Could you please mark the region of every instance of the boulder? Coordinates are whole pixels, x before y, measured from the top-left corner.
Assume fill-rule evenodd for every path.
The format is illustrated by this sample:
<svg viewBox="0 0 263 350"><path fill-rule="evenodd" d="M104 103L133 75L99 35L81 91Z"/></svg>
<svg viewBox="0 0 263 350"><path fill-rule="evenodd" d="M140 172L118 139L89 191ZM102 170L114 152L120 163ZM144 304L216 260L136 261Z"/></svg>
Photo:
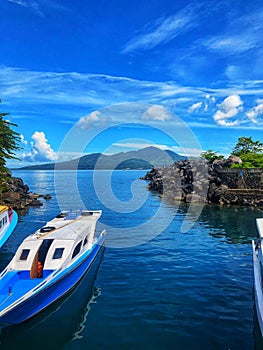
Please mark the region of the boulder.
<svg viewBox="0 0 263 350"><path fill-rule="evenodd" d="M242 163L242 161L238 156L232 155L224 162L224 167L232 167L230 166L234 164L238 164L241 165Z"/></svg>

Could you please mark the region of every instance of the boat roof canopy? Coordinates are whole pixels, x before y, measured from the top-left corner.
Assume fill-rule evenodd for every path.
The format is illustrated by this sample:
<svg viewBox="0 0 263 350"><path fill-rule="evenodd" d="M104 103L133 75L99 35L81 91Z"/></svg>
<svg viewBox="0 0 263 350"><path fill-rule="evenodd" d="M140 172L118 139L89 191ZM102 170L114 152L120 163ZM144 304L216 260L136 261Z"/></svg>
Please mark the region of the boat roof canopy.
<svg viewBox="0 0 263 350"><path fill-rule="evenodd" d="M74 216L71 212L71 216L62 216L63 212L51 221L47 222L45 226L36 231L33 235L28 236L25 241L35 240L36 238L40 240L47 239L73 240L75 240L79 237L85 237L91 233L92 235L94 232L97 220L101 217L101 211L89 212L82 212L77 216L75 212Z"/></svg>

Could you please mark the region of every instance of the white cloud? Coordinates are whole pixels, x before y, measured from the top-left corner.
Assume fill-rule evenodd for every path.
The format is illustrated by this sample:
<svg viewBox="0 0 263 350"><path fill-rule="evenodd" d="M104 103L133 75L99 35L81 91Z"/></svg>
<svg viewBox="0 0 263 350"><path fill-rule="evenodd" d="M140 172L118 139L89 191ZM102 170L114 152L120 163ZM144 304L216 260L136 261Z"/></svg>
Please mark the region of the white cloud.
<svg viewBox="0 0 263 350"><path fill-rule="evenodd" d="M240 34L240 35L220 37L215 38L208 40L205 42L203 42L203 46L204 45L212 50L220 52L231 55L239 54L247 51L257 46L257 45L258 44L251 39L252 38L245 35Z"/></svg>
<svg viewBox="0 0 263 350"><path fill-rule="evenodd" d="M262 99L258 99L257 101L258 105L254 107L246 113L246 115L253 123L257 123L257 121L256 119L258 116L263 114L263 101Z"/></svg>
<svg viewBox="0 0 263 350"><path fill-rule="evenodd" d="M45 17L45 14L43 9L50 8L54 10L66 12L70 12L69 8L68 8L54 0L7 0L8 2L16 4L23 7L31 9L34 13L41 17Z"/></svg>
<svg viewBox="0 0 263 350"><path fill-rule="evenodd" d="M197 102L193 104L188 108L188 112L191 113L195 111L201 110L207 112L209 108L214 108L215 100L216 102L215 97L212 97L208 94L207 93L203 102Z"/></svg>
<svg viewBox="0 0 263 350"><path fill-rule="evenodd" d="M191 113L197 110L198 110L202 107L203 103L202 102L198 102L196 103L195 103L191 106L189 107L188 112Z"/></svg>
<svg viewBox="0 0 263 350"><path fill-rule="evenodd" d="M195 95L198 97L202 92L195 88L183 87L171 82L155 82L132 79L124 77L119 77L100 74L84 74L71 72L65 73L29 71L22 69L15 68L1 67L0 72L0 82L1 98L5 101L8 99L13 99L26 101L25 105L32 103L38 104L42 103L50 105L54 104L54 107L69 105L85 106L98 108L107 105L128 102L146 101L148 104L158 100L174 98L183 94L185 97Z"/></svg>
<svg viewBox="0 0 263 350"><path fill-rule="evenodd" d="M8 0L8 2L14 3L21 6L32 9L37 15L41 17L45 17L43 12L40 6L38 1L34 0Z"/></svg>
<svg viewBox="0 0 263 350"><path fill-rule="evenodd" d="M87 116L83 117L79 120L78 124L81 129L87 129L91 128L94 124L100 120L99 116L100 114L100 112L99 111L95 111L93 112Z"/></svg>
<svg viewBox="0 0 263 350"><path fill-rule="evenodd" d="M163 107L159 105L153 105L146 110L141 117L142 120L148 120L159 121L163 121L172 119L172 114L169 112Z"/></svg>
<svg viewBox="0 0 263 350"><path fill-rule="evenodd" d="M231 118L234 117L240 112L243 110L243 102L240 97L241 96L235 95L231 95L224 99L224 101L220 104L218 106L219 108L217 112L213 115L214 120L218 125L223 126L234 126L239 124L238 120L231 121L227 121Z"/></svg>
<svg viewBox="0 0 263 350"><path fill-rule="evenodd" d="M255 54L262 45L263 24L262 19L263 13L262 8L258 7L256 10L245 12L241 15L233 16L233 20L229 20L225 28L222 28L223 30L222 34L216 35L216 34L211 38L207 40L202 40L201 44L205 46L209 49L223 55L235 55L244 54L251 50L255 53L251 53L250 62L249 67L254 60L256 55ZM250 9L254 9L253 5Z"/></svg>
<svg viewBox="0 0 263 350"><path fill-rule="evenodd" d="M122 52L122 53L126 53L134 51L138 49L142 49L146 50L151 49L163 43L166 43L173 39L179 35L184 33L188 31L199 24L196 20L197 16L197 10L192 3L191 6L187 6L183 9L175 14L167 18L159 18L151 30L148 29L146 33L139 34L127 43Z"/></svg>
<svg viewBox="0 0 263 350"><path fill-rule="evenodd" d="M18 5L25 7L27 7L27 1L23 0L7 0L8 2L17 4Z"/></svg>
<svg viewBox="0 0 263 350"><path fill-rule="evenodd" d="M20 140L22 144L27 145L28 143L23 134L20 134Z"/></svg>
<svg viewBox="0 0 263 350"><path fill-rule="evenodd" d="M44 132L42 132L36 131L32 136L33 142L31 142L31 146L32 146L31 152L27 154L23 154L23 158L25 161L34 162L54 161L57 159L57 155L51 147L47 140Z"/></svg>
<svg viewBox="0 0 263 350"><path fill-rule="evenodd" d="M206 100L211 101L213 103L215 103L216 100L215 97L212 97L208 94L205 96Z"/></svg>
<svg viewBox="0 0 263 350"><path fill-rule="evenodd" d="M216 101L215 97L211 97L208 93L205 97L204 106L204 111L207 112L210 106L211 109L211 107L213 108Z"/></svg>
<svg viewBox="0 0 263 350"><path fill-rule="evenodd" d="M101 127L105 126L107 122L109 119L109 117L103 116L101 115L100 111L94 111L87 116L80 118L80 120L78 122L78 126L82 129L84 130L92 128L94 125L98 125Z"/></svg>
<svg viewBox="0 0 263 350"><path fill-rule="evenodd" d="M19 125L23 120L36 118L40 120L44 119L49 122L55 117L58 122L75 124L80 117L86 115L88 110L100 110L106 106L113 106L108 111L107 115L102 115L102 119L107 122L104 117L118 122L137 121L149 105L156 105L163 106L182 119L191 126L195 126L198 120L193 121L186 112L192 104L202 101L204 106L200 109L199 126L217 126L211 123L211 118L207 112L214 114L217 110L215 100L222 100L226 97L233 94L239 95L245 102L247 106L245 113L254 106L249 104L253 96L263 96L263 80L234 81L231 85L224 84L219 86L215 84L213 88L190 86L180 86L175 81L164 82L141 80L97 74L86 74L70 72L66 73L29 71L24 69L1 67L0 72L0 84L1 96L5 110L12 111L12 121L17 120ZM252 125L251 119L246 118L242 121L242 125ZM129 110L130 103L138 103L138 108L134 112L134 106ZM153 117L146 114L143 118L147 117L152 120L158 119L158 114ZM94 125L99 125L102 121L96 121ZM161 115L159 119L169 119ZM173 122L174 118L170 119L169 124ZM86 123L91 125L91 120ZM85 118L81 123L85 124ZM77 113L72 113L73 109Z"/></svg>

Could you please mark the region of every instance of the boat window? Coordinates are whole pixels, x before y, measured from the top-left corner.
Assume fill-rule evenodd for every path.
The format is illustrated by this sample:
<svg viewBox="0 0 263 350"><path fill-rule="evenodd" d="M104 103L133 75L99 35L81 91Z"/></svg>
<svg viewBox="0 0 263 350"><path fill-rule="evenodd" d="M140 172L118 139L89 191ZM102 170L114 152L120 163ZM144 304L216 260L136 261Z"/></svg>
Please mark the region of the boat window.
<svg viewBox="0 0 263 350"><path fill-rule="evenodd" d="M54 253L52 259L61 259L64 251L64 248L56 248Z"/></svg>
<svg viewBox="0 0 263 350"><path fill-rule="evenodd" d="M72 255L72 260L80 251L82 242L79 242L75 248Z"/></svg>
<svg viewBox="0 0 263 350"><path fill-rule="evenodd" d="M56 227L52 226L45 226L47 227L43 227L40 229L40 233L45 233L50 232L56 229Z"/></svg>
<svg viewBox="0 0 263 350"><path fill-rule="evenodd" d="M67 214L62 212L60 213L55 217L58 218L64 218L68 215Z"/></svg>
<svg viewBox="0 0 263 350"><path fill-rule="evenodd" d="M27 260L30 250L31 249L23 249L21 255L20 256L20 260Z"/></svg>
<svg viewBox="0 0 263 350"><path fill-rule="evenodd" d="M84 240L83 246L85 246L86 245L88 241L87 236L86 236Z"/></svg>

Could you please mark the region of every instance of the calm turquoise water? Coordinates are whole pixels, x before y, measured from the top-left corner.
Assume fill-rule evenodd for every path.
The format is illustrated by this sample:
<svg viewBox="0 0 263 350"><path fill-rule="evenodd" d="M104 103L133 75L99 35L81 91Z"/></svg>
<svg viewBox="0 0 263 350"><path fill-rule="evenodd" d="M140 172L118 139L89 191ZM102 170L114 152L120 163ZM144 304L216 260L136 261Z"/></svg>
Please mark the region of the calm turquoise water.
<svg viewBox="0 0 263 350"><path fill-rule="evenodd" d="M0 348L8 350L19 349L35 350L68 349L80 350L93 349L159 349L232 349L263 349L262 343L255 315L253 292L253 275L251 239L257 237L255 217L263 217L263 212L249 208L221 208L217 206L205 206L199 218L188 232L181 234L181 226L186 217L188 206L177 207L165 202L162 215L171 218L171 223L163 232L159 233L162 222L162 216L152 220L150 227L153 232L153 238L142 244L129 247L113 248L111 243L118 228L127 229L127 235L130 234L129 228L134 226L137 236L144 236L142 224L150 220L157 212L161 201L159 197L148 192L144 181L137 181L135 191L141 197L148 196L143 206L129 213L115 211L109 204L101 203L94 190L91 171L83 171L78 174L78 189L84 203L91 209L103 209L102 224L109 226L108 241L102 260L98 261L91 272L71 295L42 314L21 325L2 328L0 338ZM21 171L14 171L12 175L22 177L29 186L31 191L52 195L52 199L39 208L32 208L25 214L20 216L18 225L0 253L0 270L8 263L17 247L24 238L45 223L60 211L55 195L53 172ZM131 184L145 173L138 171L116 171L112 177L111 185L113 193L119 200L128 201L132 199ZM58 176L60 196L64 198L69 207L74 208L74 194L70 185L70 179L74 173L61 171ZM102 190L102 194L110 199L109 192L106 186Z"/></svg>

